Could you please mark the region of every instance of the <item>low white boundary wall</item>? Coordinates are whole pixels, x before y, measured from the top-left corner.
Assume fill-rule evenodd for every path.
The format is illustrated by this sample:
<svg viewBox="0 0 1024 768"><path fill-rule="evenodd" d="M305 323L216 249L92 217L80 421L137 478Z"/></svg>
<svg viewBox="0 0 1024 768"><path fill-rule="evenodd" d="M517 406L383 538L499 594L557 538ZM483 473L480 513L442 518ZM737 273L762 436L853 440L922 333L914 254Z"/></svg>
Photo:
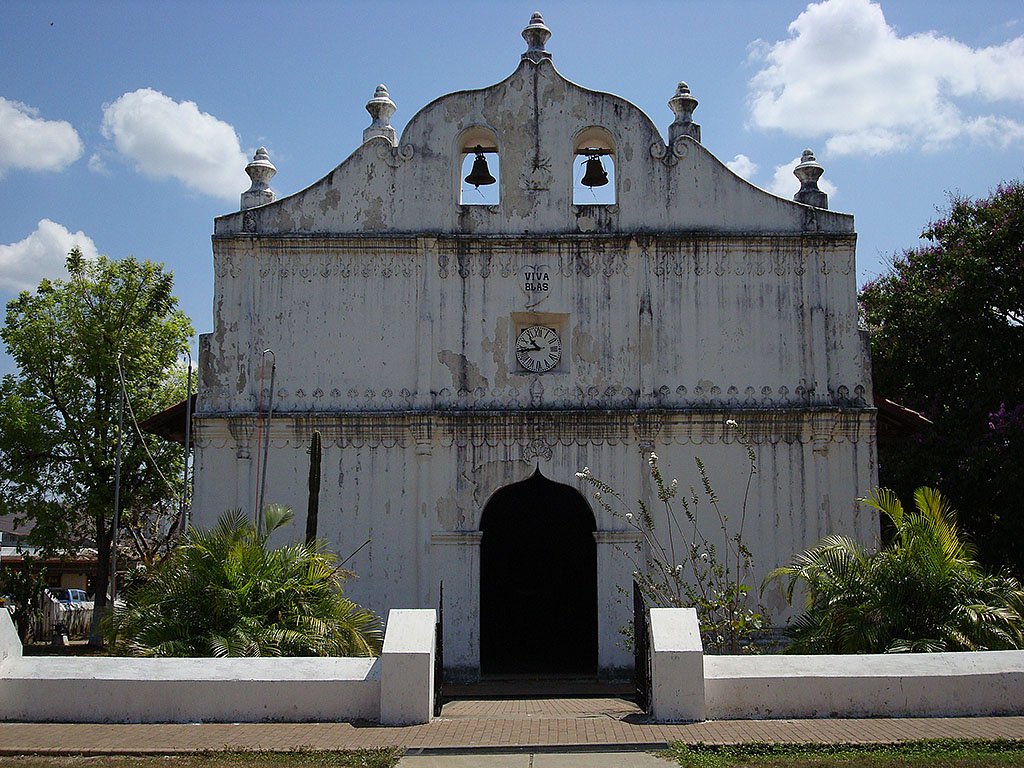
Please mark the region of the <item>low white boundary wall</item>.
<svg viewBox="0 0 1024 768"><path fill-rule="evenodd" d="M694 657L702 654L694 609L651 609L652 716L661 721L713 719L952 716L1024 714L1024 651L1002 651L920 654L714 656L705 656L699 665Z"/></svg>
<svg viewBox="0 0 1024 768"><path fill-rule="evenodd" d="M26 657L8 612L0 609L0 720L79 722L194 722L331 721L368 720L390 725L430 722L432 700L420 690L432 680L435 612L431 610L392 610L389 614L384 650L380 658L300 658L160 659L112 657ZM393 657L389 650L400 646L400 653Z"/></svg>

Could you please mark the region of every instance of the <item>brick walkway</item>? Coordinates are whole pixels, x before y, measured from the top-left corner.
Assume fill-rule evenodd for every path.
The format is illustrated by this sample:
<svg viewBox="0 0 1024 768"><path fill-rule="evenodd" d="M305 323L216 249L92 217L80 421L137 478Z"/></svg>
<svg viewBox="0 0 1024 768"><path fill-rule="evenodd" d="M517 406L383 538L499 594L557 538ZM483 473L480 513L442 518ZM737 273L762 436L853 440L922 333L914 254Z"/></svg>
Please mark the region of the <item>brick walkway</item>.
<svg viewBox="0 0 1024 768"><path fill-rule="evenodd" d="M408 750L532 748L554 750L625 748L656 748L676 739L689 743L724 744L748 742L835 743L884 743L931 738L1024 739L1024 716L967 718L722 721L682 725L648 724L630 701L613 698L579 699L469 700L448 702L440 718L427 725L396 727L346 723L202 724L64 724L0 723L0 754L51 753L177 753L201 750L252 749L283 751L298 749L331 750L399 746Z"/></svg>

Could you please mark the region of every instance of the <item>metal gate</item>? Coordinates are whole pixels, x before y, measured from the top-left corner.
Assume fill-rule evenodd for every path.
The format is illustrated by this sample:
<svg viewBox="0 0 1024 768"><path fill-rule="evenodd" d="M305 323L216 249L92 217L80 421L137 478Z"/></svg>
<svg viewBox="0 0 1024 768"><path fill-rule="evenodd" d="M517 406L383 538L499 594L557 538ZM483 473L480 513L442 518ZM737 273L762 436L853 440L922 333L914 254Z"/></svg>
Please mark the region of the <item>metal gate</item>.
<svg viewBox="0 0 1024 768"><path fill-rule="evenodd" d="M634 670L633 675L637 706L645 713L649 713L650 701L651 676L649 646L649 613L642 593L638 583L634 580L633 587L633 598Z"/></svg>
<svg viewBox="0 0 1024 768"><path fill-rule="evenodd" d="M433 717L439 717L443 706L443 678L444 674L443 641L443 580L439 588L439 599L437 617L435 628L435 636L436 644L434 666Z"/></svg>

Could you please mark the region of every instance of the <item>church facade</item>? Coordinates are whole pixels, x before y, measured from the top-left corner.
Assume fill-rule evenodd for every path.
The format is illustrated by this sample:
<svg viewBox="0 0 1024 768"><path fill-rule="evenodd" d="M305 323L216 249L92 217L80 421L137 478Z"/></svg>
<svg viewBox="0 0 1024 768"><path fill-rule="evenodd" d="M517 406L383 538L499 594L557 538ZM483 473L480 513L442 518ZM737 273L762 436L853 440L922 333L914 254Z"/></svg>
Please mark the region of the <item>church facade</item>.
<svg viewBox="0 0 1024 768"><path fill-rule="evenodd" d="M701 145L694 98L683 83L672 97L667 141L644 112L621 98L575 85L558 74L545 47L550 33L537 13L522 34L529 45L516 71L495 86L443 95L413 115L399 138L389 124L396 107L382 85L367 107L373 119L361 146L320 181L280 200L266 187L274 168L262 150L247 169L254 180L238 211L215 220L214 331L201 339L199 392L194 423L195 467L194 523L210 524L226 509L284 502L297 512L292 539L304 536L310 437L319 430L323 443L318 532L342 557L369 541L346 565L358 573L347 594L384 615L389 608L435 607L444 583L445 663L452 675L614 672L632 665L618 632L632 617L622 591L631 583L633 564L623 553L637 538L625 519L606 513L575 474L585 468L632 499L653 497L647 457L655 451L667 476L698 486L693 457L702 458L725 509L741 508L749 461L734 420L750 440L759 465L748 495L744 535L756 561L751 583L827 533L841 532L867 542L877 538L878 517L855 502L876 483L875 422L866 342L857 326L853 216L829 211L816 182L822 170L808 151L797 172L804 184L795 201L775 197L736 176ZM609 188L601 203L577 193L582 172ZM763 596L777 624L789 614L777 589ZM488 203L462 181L471 161L471 177L498 194Z"/></svg>

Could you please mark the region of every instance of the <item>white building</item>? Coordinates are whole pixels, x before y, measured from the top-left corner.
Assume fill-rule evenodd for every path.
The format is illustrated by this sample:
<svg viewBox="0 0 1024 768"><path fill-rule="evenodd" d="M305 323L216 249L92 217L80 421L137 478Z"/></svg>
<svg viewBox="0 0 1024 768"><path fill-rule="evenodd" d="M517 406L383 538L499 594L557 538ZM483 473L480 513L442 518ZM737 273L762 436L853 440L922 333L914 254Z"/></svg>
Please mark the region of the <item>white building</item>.
<svg viewBox="0 0 1024 768"><path fill-rule="evenodd" d="M214 332L202 338L200 387L195 424L196 466L194 521L208 524L229 507L252 509L265 471L265 501L289 504L298 512L293 538L303 537L311 434L324 436L319 532L342 556L371 540L348 565L360 574L347 593L373 609L435 607L444 580L445 661L452 674L612 671L632 665L617 632L631 617L618 588L630 585L632 565L617 549L635 540L624 519L603 513L574 474L585 466L631 498L651 497L646 456L655 449L668 476L696 485L693 456L704 459L725 509L739 510L747 474L747 453L726 421L734 418L751 437L758 460L743 533L756 558L755 588L766 572L833 530L872 541L878 518L854 502L875 484L875 421L867 346L857 327L853 217L829 211L816 182L822 171L809 151L796 171L804 183L797 202L778 198L737 177L701 145L694 100L684 83L671 99L667 142L650 118L623 98L573 85L557 72L545 47L550 33L537 13L522 34L529 44L516 71L495 86L443 95L414 115L399 138L388 122L396 107L382 85L367 107L374 119L360 147L321 180L279 201L266 186L274 170L262 149L248 169L254 181L238 212L216 219L213 241L216 280ZM461 181L480 148L500 199L490 205ZM605 203L573 191L592 156L609 172ZM778 622L788 611L776 589L763 598ZM271 406L268 453L262 450Z"/></svg>

